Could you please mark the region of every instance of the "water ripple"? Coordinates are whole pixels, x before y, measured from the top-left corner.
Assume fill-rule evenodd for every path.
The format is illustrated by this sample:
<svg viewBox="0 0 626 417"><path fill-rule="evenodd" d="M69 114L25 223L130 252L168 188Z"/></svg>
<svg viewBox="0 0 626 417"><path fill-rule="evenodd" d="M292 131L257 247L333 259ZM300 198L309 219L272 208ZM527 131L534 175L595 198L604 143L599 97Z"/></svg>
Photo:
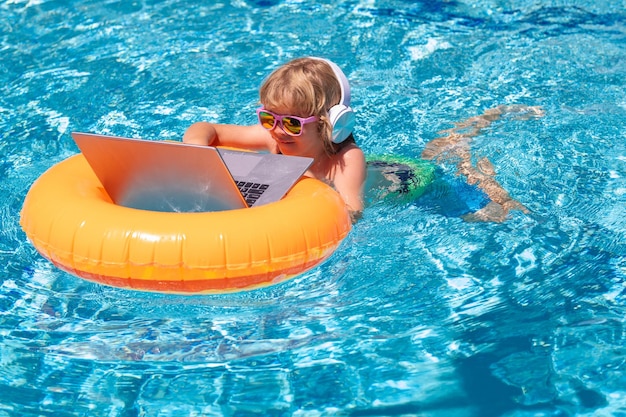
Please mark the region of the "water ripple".
<svg viewBox="0 0 626 417"><path fill-rule="evenodd" d="M624 224L626 156L623 139L626 102L623 86L623 12L606 0L572 6L540 5L530 2L409 2L397 0L305 4L295 1L233 1L191 6L178 0L158 2L72 2L11 0L0 3L0 110L2 194L0 245L0 415L238 415L263 410L269 415L532 415L617 414L624 403L622 371L626 282ZM248 293L188 297L134 292L92 284L58 271L34 251L19 227L19 211L29 185L52 164L78 151L68 134L75 129L142 137L177 139L193 121L253 123L259 85L268 72L287 59L310 54L331 57L345 69L353 85L353 106L358 114L357 139L368 154L395 154L417 159L427 143L462 120L502 104L542 105L546 117L526 121L507 116L481 132L471 143L473 163L488 157L498 182L530 212L515 211L502 223L467 223L460 217L487 204L486 197L455 174L453 163L437 166L437 179L421 199L373 204L333 256L319 268L280 285Z"/></svg>

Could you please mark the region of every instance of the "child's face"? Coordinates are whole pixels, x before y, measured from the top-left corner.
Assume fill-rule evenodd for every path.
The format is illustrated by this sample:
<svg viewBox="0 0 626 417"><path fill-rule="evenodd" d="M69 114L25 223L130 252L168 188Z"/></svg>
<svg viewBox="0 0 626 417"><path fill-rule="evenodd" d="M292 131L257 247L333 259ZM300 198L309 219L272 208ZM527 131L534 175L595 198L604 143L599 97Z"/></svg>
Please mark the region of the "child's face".
<svg viewBox="0 0 626 417"><path fill-rule="evenodd" d="M318 127L318 122L311 122L303 125L302 132L299 136L292 136L286 133L278 122L269 132L276 142L282 154L298 156L316 157L324 153L323 141L319 134ZM271 112L282 115L292 115L305 118L311 116L298 113L287 107L268 108Z"/></svg>

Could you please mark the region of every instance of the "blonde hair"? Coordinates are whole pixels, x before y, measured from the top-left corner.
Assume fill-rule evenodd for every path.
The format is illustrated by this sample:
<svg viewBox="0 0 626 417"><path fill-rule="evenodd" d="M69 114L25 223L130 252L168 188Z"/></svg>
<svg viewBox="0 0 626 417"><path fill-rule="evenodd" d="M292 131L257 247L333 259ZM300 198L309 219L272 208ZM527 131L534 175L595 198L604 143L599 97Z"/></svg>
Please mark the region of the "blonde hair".
<svg viewBox="0 0 626 417"><path fill-rule="evenodd" d="M287 63L270 74L260 88L260 101L266 108L270 109L283 107L291 109L300 117L317 116L321 119L318 124L318 131L324 143L325 150L330 154L336 153L339 147L332 143L332 127L328 118L328 110L333 106L340 103L341 97L341 87L332 68L325 61L314 58L298 58Z"/></svg>

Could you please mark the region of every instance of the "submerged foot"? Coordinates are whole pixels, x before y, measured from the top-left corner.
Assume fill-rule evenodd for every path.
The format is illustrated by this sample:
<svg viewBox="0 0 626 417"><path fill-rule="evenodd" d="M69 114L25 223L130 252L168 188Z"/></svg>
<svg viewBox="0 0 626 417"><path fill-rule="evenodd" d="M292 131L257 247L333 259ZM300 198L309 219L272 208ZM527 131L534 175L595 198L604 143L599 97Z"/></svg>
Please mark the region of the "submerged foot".
<svg viewBox="0 0 626 417"><path fill-rule="evenodd" d="M462 219L467 222L496 222L500 223L505 221L508 213L508 211L504 209L502 205L499 204L492 201L485 206L481 209L475 212L463 215Z"/></svg>
<svg viewBox="0 0 626 417"><path fill-rule="evenodd" d="M526 214L530 211L522 204L515 200L512 199L502 204L493 201L489 202L486 206L475 212L461 216L463 220L469 222L496 222L500 223L506 220L510 211L513 210L519 210Z"/></svg>

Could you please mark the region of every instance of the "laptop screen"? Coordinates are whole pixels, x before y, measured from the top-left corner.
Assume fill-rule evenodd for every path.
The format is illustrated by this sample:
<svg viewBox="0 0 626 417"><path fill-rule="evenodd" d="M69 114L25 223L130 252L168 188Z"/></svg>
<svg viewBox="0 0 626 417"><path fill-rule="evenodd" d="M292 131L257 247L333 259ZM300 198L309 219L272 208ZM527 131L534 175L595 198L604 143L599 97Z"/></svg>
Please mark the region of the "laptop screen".
<svg viewBox="0 0 626 417"><path fill-rule="evenodd" d="M155 141L73 132L72 136L114 203L128 207L154 211L179 212L199 212L228 210L266 204L280 200L312 163L313 159L271 154L265 154L228 150L218 150L213 147L184 144L180 142ZM243 197L244 188L252 194ZM261 185L265 188L255 188Z"/></svg>

